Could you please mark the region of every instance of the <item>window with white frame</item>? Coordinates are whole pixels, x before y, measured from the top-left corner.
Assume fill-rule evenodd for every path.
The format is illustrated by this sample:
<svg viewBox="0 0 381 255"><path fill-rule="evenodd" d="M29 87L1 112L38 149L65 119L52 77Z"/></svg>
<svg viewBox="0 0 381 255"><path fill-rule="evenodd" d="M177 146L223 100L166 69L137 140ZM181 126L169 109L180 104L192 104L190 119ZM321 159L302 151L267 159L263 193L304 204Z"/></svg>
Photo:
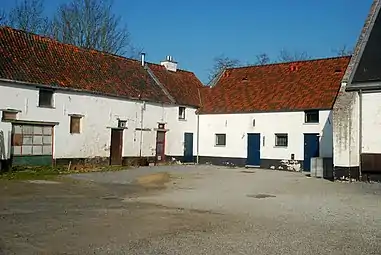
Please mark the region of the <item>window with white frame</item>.
<svg viewBox="0 0 381 255"><path fill-rule="evenodd" d="M226 134L215 134L215 145L218 146L226 146Z"/></svg>
<svg viewBox="0 0 381 255"><path fill-rule="evenodd" d="M275 146L278 147L287 147L288 145L288 134L275 134Z"/></svg>
<svg viewBox="0 0 381 255"><path fill-rule="evenodd" d="M183 107L179 107L178 118L182 120L185 120L185 109L187 108Z"/></svg>

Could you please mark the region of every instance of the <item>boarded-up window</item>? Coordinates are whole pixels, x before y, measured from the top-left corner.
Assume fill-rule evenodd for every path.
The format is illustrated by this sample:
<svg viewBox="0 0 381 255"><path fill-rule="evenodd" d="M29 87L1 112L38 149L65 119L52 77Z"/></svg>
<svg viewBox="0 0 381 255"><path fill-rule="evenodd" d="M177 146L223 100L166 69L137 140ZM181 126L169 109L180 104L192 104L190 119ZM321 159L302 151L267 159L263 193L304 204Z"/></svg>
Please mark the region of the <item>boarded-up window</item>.
<svg viewBox="0 0 381 255"><path fill-rule="evenodd" d="M13 128L12 147L13 151L13 155L17 156L28 155L52 155L52 126L30 125L14 125Z"/></svg>
<svg viewBox="0 0 381 255"><path fill-rule="evenodd" d="M81 121L81 117L79 116L70 116L70 133L73 134L80 133L80 132L81 126L80 128Z"/></svg>
<svg viewBox="0 0 381 255"><path fill-rule="evenodd" d="M3 110L2 113L2 121L16 120L17 118L17 112L13 111L7 111Z"/></svg>

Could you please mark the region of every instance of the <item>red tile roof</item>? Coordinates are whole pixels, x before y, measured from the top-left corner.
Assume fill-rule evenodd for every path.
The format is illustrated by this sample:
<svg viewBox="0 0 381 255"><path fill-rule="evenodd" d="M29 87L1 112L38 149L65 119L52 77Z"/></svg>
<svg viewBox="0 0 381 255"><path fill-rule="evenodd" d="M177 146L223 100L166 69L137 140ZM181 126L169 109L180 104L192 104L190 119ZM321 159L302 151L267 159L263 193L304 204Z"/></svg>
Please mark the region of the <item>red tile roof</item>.
<svg viewBox="0 0 381 255"><path fill-rule="evenodd" d="M214 87L202 89L202 106L199 113L238 113L259 112L282 111L292 111L312 109L332 109L336 97L341 85L341 81L350 59L350 57L339 57L333 58L275 64L227 69Z"/></svg>
<svg viewBox="0 0 381 255"><path fill-rule="evenodd" d="M43 37L7 27L0 27L0 78L38 84L55 86L88 91L103 94L131 98L139 98L151 101L167 103L171 103L171 101L161 88L155 82L141 65L140 61L138 61L93 50L82 49L75 46L61 43L49 38ZM193 73L181 71L172 74L160 68L154 68L159 78L176 100L183 104L199 105L199 99L195 101L195 95L192 93L200 83Z"/></svg>
<svg viewBox="0 0 381 255"><path fill-rule="evenodd" d="M204 87L200 80L196 77L194 73L178 69L176 72L169 71L163 66L155 64L149 64L148 66L166 89L175 100L177 104L193 106L200 106L200 99L198 89Z"/></svg>

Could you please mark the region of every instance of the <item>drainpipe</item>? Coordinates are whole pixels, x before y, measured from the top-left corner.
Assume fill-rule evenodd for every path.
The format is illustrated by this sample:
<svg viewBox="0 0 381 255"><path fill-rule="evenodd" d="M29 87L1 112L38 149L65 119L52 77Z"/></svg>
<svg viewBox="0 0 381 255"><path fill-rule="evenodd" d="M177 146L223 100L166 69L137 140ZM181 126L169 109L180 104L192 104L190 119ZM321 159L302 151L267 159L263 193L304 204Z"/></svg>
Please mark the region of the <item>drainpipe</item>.
<svg viewBox="0 0 381 255"><path fill-rule="evenodd" d="M197 111L197 150L196 154L197 152L196 159L196 163L199 164L199 114Z"/></svg>
<svg viewBox="0 0 381 255"><path fill-rule="evenodd" d="M361 161L362 147L362 107L362 91L360 88L359 93L359 178L361 181L362 177Z"/></svg>
<svg viewBox="0 0 381 255"><path fill-rule="evenodd" d="M141 107L141 112L140 129L140 142L139 157L141 161L142 153L143 136L143 129L144 119L144 115L145 101L143 101Z"/></svg>

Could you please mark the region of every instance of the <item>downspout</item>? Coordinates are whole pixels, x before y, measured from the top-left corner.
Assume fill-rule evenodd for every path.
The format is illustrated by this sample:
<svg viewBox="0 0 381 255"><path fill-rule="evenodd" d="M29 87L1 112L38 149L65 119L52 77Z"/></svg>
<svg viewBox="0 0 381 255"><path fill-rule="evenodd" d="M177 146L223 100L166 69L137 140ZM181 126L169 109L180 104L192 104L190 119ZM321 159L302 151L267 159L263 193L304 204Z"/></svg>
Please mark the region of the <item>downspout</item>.
<svg viewBox="0 0 381 255"><path fill-rule="evenodd" d="M143 136L143 129L144 119L144 115L145 101L143 101L141 107L141 112L140 129L140 142L139 157L141 161L142 153Z"/></svg>
<svg viewBox="0 0 381 255"><path fill-rule="evenodd" d="M200 102L200 105L196 111L197 117L197 138L196 138L197 140L196 163L199 164L199 146L200 136L199 132L200 128L199 129L200 124L199 120L200 114L200 110L202 106L202 99L201 95L200 88L198 88L198 94Z"/></svg>
<svg viewBox="0 0 381 255"><path fill-rule="evenodd" d="M199 112L197 112L197 146L196 159L196 163L199 164Z"/></svg>
<svg viewBox="0 0 381 255"><path fill-rule="evenodd" d="M359 93L359 178L361 181L362 177L361 159L362 151L362 107L363 109L362 102L362 91L360 88Z"/></svg>

